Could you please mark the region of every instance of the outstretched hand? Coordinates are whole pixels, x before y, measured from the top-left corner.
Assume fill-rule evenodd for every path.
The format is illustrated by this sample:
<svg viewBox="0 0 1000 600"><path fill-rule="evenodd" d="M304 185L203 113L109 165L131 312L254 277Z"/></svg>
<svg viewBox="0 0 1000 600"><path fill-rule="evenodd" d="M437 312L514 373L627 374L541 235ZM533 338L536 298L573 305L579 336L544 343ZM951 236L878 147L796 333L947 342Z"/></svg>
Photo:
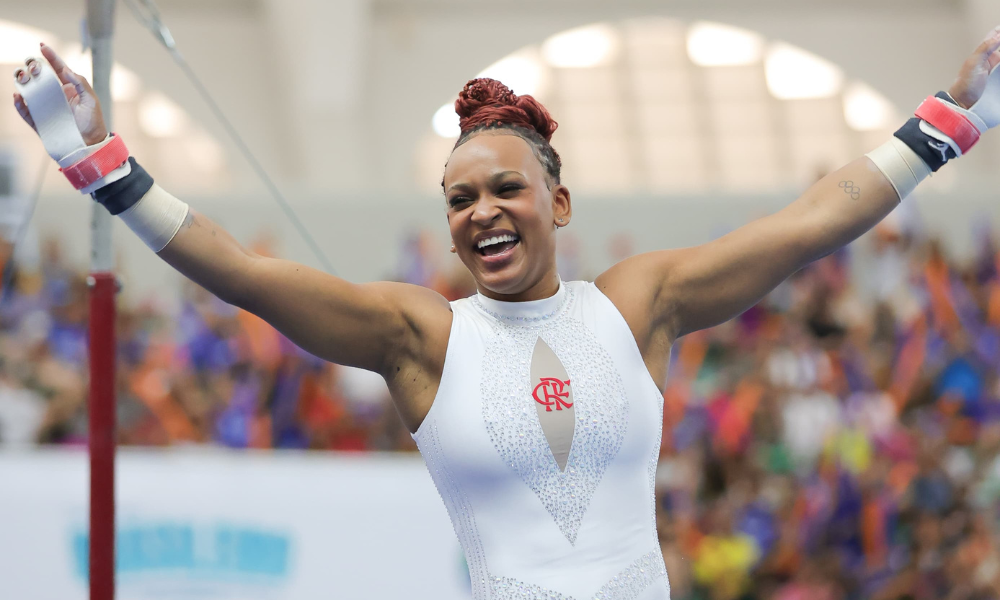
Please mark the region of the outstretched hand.
<svg viewBox="0 0 1000 600"><path fill-rule="evenodd" d="M956 80L949 91L950 95L964 108L968 109L978 102L985 91L990 74L1000 65L1000 26L992 31L963 65Z"/></svg>
<svg viewBox="0 0 1000 600"><path fill-rule="evenodd" d="M84 142L89 145L97 144L105 139L108 134L99 102L93 89L87 79L72 71L53 49L41 43L41 53L52 67L60 82ZM22 84L28 83L31 79L41 73L41 65L36 58L30 58L25 61L25 67L17 69L14 74L15 80ZM37 131L34 121L22 96L14 92L14 103L18 112L27 124Z"/></svg>

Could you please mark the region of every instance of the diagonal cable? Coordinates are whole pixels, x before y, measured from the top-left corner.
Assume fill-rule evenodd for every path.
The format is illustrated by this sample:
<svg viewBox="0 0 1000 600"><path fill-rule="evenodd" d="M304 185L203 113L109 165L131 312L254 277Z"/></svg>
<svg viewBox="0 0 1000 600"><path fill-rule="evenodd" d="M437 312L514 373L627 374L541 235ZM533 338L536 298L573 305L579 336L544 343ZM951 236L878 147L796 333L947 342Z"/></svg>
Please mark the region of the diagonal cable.
<svg viewBox="0 0 1000 600"><path fill-rule="evenodd" d="M158 9L152 0L124 0L125 4L129 7L136 19L152 33L168 51L208 105L245 158L287 216L307 243L325 270L331 274L336 274L330 262L291 206L220 107L180 53L170 32L162 20Z"/></svg>

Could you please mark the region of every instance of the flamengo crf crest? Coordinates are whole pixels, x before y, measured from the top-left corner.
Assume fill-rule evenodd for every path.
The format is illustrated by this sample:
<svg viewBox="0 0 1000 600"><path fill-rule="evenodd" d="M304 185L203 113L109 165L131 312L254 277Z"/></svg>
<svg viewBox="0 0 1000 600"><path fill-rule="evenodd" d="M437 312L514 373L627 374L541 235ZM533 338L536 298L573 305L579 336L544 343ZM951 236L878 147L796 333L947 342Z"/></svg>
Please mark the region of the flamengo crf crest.
<svg viewBox="0 0 1000 600"><path fill-rule="evenodd" d="M532 353L530 372L532 395L541 427L553 456L561 471L565 471L573 439L576 419L570 378L555 352L539 336Z"/></svg>

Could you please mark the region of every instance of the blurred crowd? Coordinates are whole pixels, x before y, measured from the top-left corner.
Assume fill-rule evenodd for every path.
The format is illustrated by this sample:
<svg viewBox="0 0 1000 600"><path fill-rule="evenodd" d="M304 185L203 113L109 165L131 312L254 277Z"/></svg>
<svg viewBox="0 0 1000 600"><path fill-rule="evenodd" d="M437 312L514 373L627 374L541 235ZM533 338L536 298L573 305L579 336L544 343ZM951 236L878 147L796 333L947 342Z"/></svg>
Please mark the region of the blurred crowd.
<svg viewBox="0 0 1000 600"><path fill-rule="evenodd" d="M995 600L1000 598L1000 434L1000 256L988 230L976 231L977 256L966 262L949 261L940 245L887 223L872 234L864 261L853 247L817 262L780 286L766 300L730 323L685 337L676 345L665 397L664 439L658 476L658 525L675 599L876 600Z"/></svg>
<svg viewBox="0 0 1000 600"><path fill-rule="evenodd" d="M659 532L675 600L1000 599L1000 282L1000 255L989 230L974 231L977 249L972 260L950 260L941 245L889 220L860 244L817 262L788 280L758 305L729 323L684 337L675 345L664 403L664 436L657 479ZM167 314L150 304L118 306L118 439L128 445L213 444L236 448L286 448L350 451L414 451L415 445L397 417L379 376L329 364L301 351L265 323L187 283L178 314ZM87 285L84 275L68 267L56 241L44 245L39 269L10 273L0 306L0 447L40 444L86 444ZM432 237L418 234L403 245L394 278L436 289L451 300L472 294L473 283L461 268L444 267ZM559 264L563 279L592 278L573 239L561 240ZM616 237L607 250L612 259L632 253L628 237Z"/></svg>
<svg viewBox="0 0 1000 600"><path fill-rule="evenodd" d="M330 364L301 350L260 319L223 302L200 287L182 278L181 302L177 312L165 311L155 297L135 304L118 301L116 327L118 358L116 365L117 433L119 444L145 446L213 444L234 448L280 448L355 451L378 450L415 450L415 446L396 414L380 375ZM33 444L84 445L87 436L88 296L86 274L68 267L59 242L53 239L42 243L40 267L30 272L14 271L0 303L0 447Z"/></svg>

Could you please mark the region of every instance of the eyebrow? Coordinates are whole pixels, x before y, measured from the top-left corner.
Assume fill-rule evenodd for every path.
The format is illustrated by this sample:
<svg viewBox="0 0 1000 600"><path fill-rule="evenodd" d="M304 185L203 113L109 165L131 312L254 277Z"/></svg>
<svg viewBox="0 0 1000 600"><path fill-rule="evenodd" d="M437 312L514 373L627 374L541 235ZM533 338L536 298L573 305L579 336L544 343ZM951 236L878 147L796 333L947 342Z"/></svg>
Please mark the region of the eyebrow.
<svg viewBox="0 0 1000 600"><path fill-rule="evenodd" d="M509 175L516 175L525 178L520 172L512 170L508 170L491 175L487 181L487 185L495 185L500 180ZM468 191L474 189L474 185L467 183L457 183L448 188L448 192L458 189L459 190Z"/></svg>

